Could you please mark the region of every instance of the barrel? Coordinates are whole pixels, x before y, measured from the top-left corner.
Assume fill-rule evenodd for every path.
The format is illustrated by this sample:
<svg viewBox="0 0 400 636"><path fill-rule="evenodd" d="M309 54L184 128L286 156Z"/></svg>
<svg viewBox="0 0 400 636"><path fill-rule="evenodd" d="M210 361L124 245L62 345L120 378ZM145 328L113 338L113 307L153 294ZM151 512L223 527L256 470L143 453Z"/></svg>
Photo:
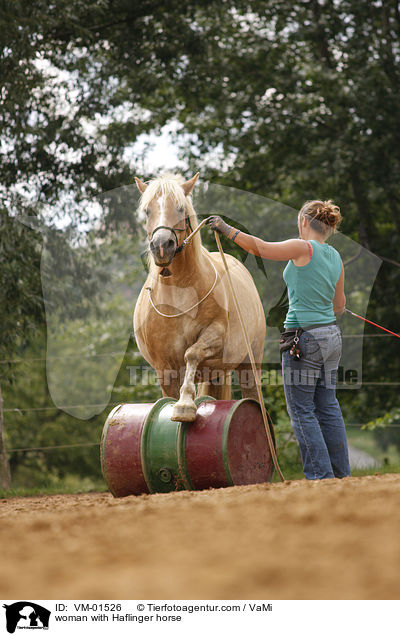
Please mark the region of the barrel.
<svg viewBox="0 0 400 636"><path fill-rule="evenodd" d="M165 397L154 403L140 404L120 404L111 411L104 425L101 443L101 463L103 475L109 489L115 497L186 490L195 490L261 483L272 480L273 464L259 402L248 398L237 400L216 400L208 396L196 398L196 418L194 422L184 423L171 420L172 411L176 399Z"/></svg>

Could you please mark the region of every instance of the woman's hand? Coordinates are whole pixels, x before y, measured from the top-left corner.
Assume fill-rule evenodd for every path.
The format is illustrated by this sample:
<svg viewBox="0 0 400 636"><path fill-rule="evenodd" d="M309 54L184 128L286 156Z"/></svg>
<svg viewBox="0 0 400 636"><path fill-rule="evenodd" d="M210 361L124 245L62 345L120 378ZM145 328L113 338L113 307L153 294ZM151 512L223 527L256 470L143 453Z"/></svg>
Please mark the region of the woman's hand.
<svg viewBox="0 0 400 636"><path fill-rule="evenodd" d="M214 215L208 218L206 223L211 229L220 233L228 237L234 228L223 221L223 220L220 216Z"/></svg>

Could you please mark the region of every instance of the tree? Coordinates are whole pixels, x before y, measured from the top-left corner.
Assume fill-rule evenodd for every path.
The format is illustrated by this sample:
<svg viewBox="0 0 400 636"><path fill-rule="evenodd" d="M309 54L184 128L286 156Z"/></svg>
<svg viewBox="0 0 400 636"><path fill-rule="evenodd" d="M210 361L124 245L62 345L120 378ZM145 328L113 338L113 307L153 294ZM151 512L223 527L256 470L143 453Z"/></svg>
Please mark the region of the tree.
<svg viewBox="0 0 400 636"><path fill-rule="evenodd" d="M39 323L43 323L43 303L41 293L39 264L40 260L40 242L31 230L13 219L3 210L0 217L0 255L1 275L0 298L0 404L0 486L4 488L10 488L10 472L6 453L4 431L3 402L1 390L1 382L12 379L10 372L10 360L23 350L29 340L29 336Z"/></svg>

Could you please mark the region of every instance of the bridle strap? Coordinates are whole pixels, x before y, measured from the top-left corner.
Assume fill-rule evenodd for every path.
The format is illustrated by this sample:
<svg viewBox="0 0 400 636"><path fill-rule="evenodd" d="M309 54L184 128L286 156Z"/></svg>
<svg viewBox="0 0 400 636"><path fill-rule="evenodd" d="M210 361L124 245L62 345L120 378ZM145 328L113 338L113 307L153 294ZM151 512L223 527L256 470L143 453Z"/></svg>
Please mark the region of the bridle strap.
<svg viewBox="0 0 400 636"><path fill-rule="evenodd" d="M191 233L193 231L192 228L189 215L185 217L186 229L185 227L186 231L189 227ZM175 255L183 250L186 245L185 239L180 245L178 245L175 251Z"/></svg>
<svg viewBox="0 0 400 636"><path fill-rule="evenodd" d="M154 229L151 235L150 240L151 241L154 235L158 230L162 229L166 229L170 231L174 234L177 246L175 251L174 256L183 250L186 244L184 241L179 245L179 241L176 232L184 232L189 228L192 233L192 228L189 216L185 216L185 228L173 228L169 226L160 225Z"/></svg>
<svg viewBox="0 0 400 636"><path fill-rule="evenodd" d="M176 232L177 231L184 231L182 230L177 228L176 231L174 228L167 226L161 225L154 229L151 235L150 240L151 241L152 240L154 235L157 231L162 229L166 229L170 231L174 234L176 240L177 246L178 244L178 238Z"/></svg>

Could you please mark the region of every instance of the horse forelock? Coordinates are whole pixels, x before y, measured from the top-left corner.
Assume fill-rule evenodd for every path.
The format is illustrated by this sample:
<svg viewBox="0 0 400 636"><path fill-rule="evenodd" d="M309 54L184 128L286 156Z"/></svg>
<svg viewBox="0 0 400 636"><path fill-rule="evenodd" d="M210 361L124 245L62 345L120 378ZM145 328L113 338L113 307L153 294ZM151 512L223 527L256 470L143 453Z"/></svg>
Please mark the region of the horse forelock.
<svg viewBox="0 0 400 636"><path fill-rule="evenodd" d="M138 211L142 216L146 209L154 199L171 197L176 204L183 207L190 218L193 230L198 224L197 216L193 206L191 196L186 196L181 186L186 180L179 174L172 174L168 173L150 181L146 189L141 196L138 209Z"/></svg>
<svg viewBox="0 0 400 636"><path fill-rule="evenodd" d="M139 211L142 212L147 208L154 198L165 197L172 197L175 203L186 208L190 202L186 196L181 186L184 182L184 178L180 174L176 175L168 173L150 181L146 189L141 196L139 206Z"/></svg>

